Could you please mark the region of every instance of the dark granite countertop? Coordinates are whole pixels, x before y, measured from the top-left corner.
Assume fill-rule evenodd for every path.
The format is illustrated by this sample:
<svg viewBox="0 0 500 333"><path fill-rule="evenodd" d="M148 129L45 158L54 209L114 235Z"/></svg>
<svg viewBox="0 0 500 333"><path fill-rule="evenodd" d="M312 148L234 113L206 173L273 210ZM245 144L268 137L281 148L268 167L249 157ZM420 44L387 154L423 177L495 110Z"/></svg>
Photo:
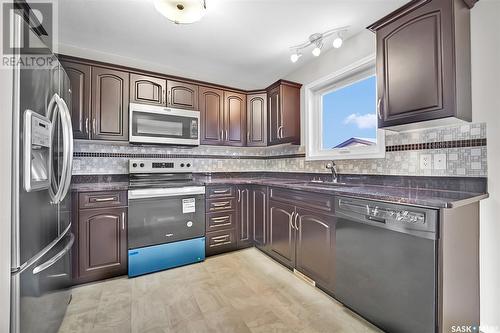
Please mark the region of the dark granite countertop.
<svg viewBox="0 0 500 333"><path fill-rule="evenodd" d="M343 176L340 181L346 185L330 185L326 182L312 183L309 179L293 177L288 178L268 176L260 176L256 174L222 177L196 177L196 183L202 185L262 185L334 195L339 195L369 199L387 202L434 208L454 208L484 199L488 197L487 191L480 191L481 186L466 184L459 184L453 179L439 179L439 184L428 184L437 181L430 179L417 181L410 179L397 180L387 178L382 181L373 177ZM111 176L77 176L74 180L71 190L84 192L91 191L99 191L128 190L128 175ZM447 190L437 189L435 188L446 188Z"/></svg>
<svg viewBox="0 0 500 333"><path fill-rule="evenodd" d="M460 191L439 190L433 189L410 187L402 187L360 184L330 185L327 183L312 183L307 181L294 179L270 178L218 178L202 181L206 185L219 185L226 184L230 185L247 184L263 185L334 195L339 195L369 199L387 202L434 208L454 208L487 198L488 193L480 193Z"/></svg>

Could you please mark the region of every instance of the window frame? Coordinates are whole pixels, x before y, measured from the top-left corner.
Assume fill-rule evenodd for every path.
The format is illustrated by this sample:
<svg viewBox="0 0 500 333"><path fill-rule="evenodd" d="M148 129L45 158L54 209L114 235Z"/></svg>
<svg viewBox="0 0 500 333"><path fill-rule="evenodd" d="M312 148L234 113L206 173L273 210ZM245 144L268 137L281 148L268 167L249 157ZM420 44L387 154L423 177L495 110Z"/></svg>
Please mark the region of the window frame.
<svg viewBox="0 0 500 333"><path fill-rule="evenodd" d="M323 96L329 93L376 75L375 59L375 55L371 55L309 84L305 88L305 140L306 160L334 160L357 159L372 159L385 157L385 130L377 128L377 143L375 146L359 147L349 147L330 149L323 149Z"/></svg>

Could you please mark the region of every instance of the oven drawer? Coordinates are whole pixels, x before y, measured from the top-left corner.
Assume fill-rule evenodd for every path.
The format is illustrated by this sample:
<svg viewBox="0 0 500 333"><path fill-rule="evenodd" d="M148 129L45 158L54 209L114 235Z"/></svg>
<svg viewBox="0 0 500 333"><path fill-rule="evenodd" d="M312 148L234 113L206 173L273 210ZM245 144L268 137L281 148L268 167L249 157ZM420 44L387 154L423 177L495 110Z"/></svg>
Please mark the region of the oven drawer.
<svg viewBox="0 0 500 333"><path fill-rule="evenodd" d="M210 186L212 187L207 187L207 199L220 198L226 198L235 197L234 187L232 186L215 186L217 187Z"/></svg>
<svg viewBox="0 0 500 333"><path fill-rule="evenodd" d="M234 211L230 211L228 212L210 213L206 215L206 231L208 232L221 230L232 229L236 226L235 219L236 219L236 215Z"/></svg>
<svg viewBox="0 0 500 333"><path fill-rule="evenodd" d="M206 254L207 256L221 253L234 250L236 249L236 230L232 228L232 230L212 232L206 234Z"/></svg>
<svg viewBox="0 0 500 333"><path fill-rule="evenodd" d="M236 200L233 198L229 198L225 199L219 199L207 200L207 212L217 212L222 211L235 210L236 204Z"/></svg>
<svg viewBox="0 0 500 333"><path fill-rule="evenodd" d="M87 209L107 207L127 206L127 191L107 191L105 192L89 192L79 193L79 209Z"/></svg>

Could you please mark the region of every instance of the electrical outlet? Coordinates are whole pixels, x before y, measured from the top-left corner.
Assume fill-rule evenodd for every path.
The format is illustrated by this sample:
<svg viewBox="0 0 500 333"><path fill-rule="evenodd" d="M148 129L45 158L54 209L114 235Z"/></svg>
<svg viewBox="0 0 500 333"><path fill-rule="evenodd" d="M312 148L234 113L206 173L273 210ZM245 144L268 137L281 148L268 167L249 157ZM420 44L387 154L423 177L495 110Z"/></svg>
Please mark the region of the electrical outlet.
<svg viewBox="0 0 500 333"><path fill-rule="evenodd" d="M434 169L437 170L446 170L447 158L446 154L435 154L434 157Z"/></svg>
<svg viewBox="0 0 500 333"><path fill-rule="evenodd" d="M420 169L425 170L429 170L432 168L431 163L432 163L431 160L432 155L428 154L423 154L421 155L420 156Z"/></svg>

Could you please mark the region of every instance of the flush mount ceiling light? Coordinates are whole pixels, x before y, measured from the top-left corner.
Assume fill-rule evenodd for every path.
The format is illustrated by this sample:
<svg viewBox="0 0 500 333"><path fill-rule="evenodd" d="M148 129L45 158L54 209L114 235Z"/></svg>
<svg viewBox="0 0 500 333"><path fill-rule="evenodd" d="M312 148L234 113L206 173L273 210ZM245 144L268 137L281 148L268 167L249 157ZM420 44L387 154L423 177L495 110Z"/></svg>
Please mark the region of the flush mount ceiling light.
<svg viewBox="0 0 500 333"><path fill-rule="evenodd" d="M205 15L206 11L206 0L154 0L154 5L157 11L159 12L171 21L177 24L188 24L196 22L200 20Z"/></svg>
<svg viewBox="0 0 500 333"><path fill-rule="evenodd" d="M347 31L349 27L345 26L346 27L342 27L329 30L323 33L316 33L311 35L307 41L301 44L294 46L290 48L294 53L289 57L293 63L297 62L301 55L300 50L304 49L314 44L314 48L311 53L316 57L320 55L324 44L325 39L330 36L335 35L335 37L332 43L334 48L340 48L343 43L343 33Z"/></svg>

